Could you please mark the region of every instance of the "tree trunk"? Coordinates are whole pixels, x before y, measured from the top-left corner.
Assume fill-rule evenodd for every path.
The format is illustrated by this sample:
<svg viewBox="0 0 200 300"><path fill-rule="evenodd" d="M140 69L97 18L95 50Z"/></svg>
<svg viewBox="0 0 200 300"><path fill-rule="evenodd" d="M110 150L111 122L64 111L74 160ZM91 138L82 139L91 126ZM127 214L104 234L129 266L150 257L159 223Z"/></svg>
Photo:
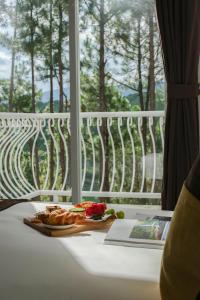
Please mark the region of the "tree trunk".
<svg viewBox="0 0 200 300"><path fill-rule="evenodd" d="M13 110L13 103L14 85L14 80L15 64L16 48L15 41L16 43L17 26L17 3L16 1L15 12L14 29L13 37L12 42L12 50L11 67L10 85L9 90L9 112L12 112Z"/></svg>
<svg viewBox="0 0 200 300"><path fill-rule="evenodd" d="M138 48L137 57L137 63L138 81L138 90L140 107L141 111L144 111L145 109L144 99L143 90L142 70L142 54L141 36L141 20L140 16L137 20L137 50ZM147 127L146 120L144 117L143 122L143 137L145 148L145 152L146 150L146 135Z"/></svg>
<svg viewBox="0 0 200 300"><path fill-rule="evenodd" d="M152 11L149 17L149 63L148 82L148 96L149 110L155 110L155 60L154 41L154 18L153 13Z"/></svg>
<svg viewBox="0 0 200 300"><path fill-rule="evenodd" d="M36 111L35 93L35 79L34 64L35 64L34 61L34 48L32 45L31 54L31 72L32 88L32 112L35 113Z"/></svg>
<svg viewBox="0 0 200 300"><path fill-rule="evenodd" d="M104 0L100 0L100 18L99 22L100 32L100 36L99 63L99 108L101 112L106 112L108 109L107 101L105 93L105 67L106 63L105 58L105 17L106 19L105 12L105 5ZM105 176L103 186L103 191L109 191L109 139L107 127L107 120L103 117L102 123L101 132L104 145L105 149ZM102 175L102 163L103 161L102 154L100 151L101 155L101 156L100 179ZM103 200L108 200L107 198Z"/></svg>
<svg viewBox="0 0 200 300"><path fill-rule="evenodd" d="M137 55L138 61L137 65L138 77L138 89L140 105L141 111L144 111L144 102L143 89L142 72L142 62L141 41L141 20L140 16L137 20L137 43L138 51Z"/></svg>

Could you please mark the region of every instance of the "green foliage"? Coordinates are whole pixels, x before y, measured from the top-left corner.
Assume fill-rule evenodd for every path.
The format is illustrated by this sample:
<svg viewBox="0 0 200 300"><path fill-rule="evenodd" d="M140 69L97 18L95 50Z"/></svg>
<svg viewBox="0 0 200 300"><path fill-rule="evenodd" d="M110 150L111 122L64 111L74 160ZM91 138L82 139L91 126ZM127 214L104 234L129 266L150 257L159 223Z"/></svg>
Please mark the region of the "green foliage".
<svg viewBox="0 0 200 300"><path fill-rule="evenodd" d="M98 77L97 75L91 76L82 73L81 78L81 107L82 111L99 111L98 92ZM113 82L106 81L106 85L105 96L107 100L108 98L108 111L127 111L131 110L131 106L127 98L123 97L116 87L116 86L111 83Z"/></svg>
<svg viewBox="0 0 200 300"><path fill-rule="evenodd" d="M25 112L23 113L31 112L31 108L32 92L31 85L30 81L20 78L22 77L18 74L17 73L16 79L16 83L14 91L14 111L17 112ZM8 103L9 93L10 81L8 80L0 80L0 112L8 112ZM36 94L36 99L38 102L41 96L41 91L38 90Z"/></svg>
<svg viewBox="0 0 200 300"><path fill-rule="evenodd" d="M0 112L4 112L7 111L8 96L9 84L8 80L2 79L4 80L0 80Z"/></svg>

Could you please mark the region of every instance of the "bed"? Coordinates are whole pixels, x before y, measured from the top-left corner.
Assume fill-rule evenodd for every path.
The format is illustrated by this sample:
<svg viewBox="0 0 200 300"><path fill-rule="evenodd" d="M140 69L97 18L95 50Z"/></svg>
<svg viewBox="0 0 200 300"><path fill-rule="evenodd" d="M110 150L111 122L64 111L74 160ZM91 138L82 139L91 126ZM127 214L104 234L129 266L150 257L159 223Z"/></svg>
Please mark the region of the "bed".
<svg viewBox="0 0 200 300"><path fill-rule="evenodd" d="M45 204L34 202L29 203L21 203L0 212L0 300L70 300L97 300L101 299L118 300L156 300L160 299L158 286L160 267L160 263L162 254L162 250L105 245L103 243L106 233L105 231L97 231L79 234L73 236L58 238L53 238L45 236L29 227L23 224L23 217L28 217L32 215L37 211L44 209Z"/></svg>

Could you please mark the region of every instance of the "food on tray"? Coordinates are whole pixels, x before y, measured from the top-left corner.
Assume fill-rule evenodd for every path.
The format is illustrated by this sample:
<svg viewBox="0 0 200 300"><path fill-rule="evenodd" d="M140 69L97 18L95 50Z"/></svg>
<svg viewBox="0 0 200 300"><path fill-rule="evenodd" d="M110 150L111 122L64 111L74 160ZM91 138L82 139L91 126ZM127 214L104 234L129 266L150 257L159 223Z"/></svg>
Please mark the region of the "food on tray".
<svg viewBox="0 0 200 300"><path fill-rule="evenodd" d="M50 213L55 210L61 209L61 207L57 205L49 205L51 206L46 206L46 211Z"/></svg>
<svg viewBox="0 0 200 300"><path fill-rule="evenodd" d="M104 214L106 209L106 204L104 203L92 203L92 205L90 207L86 208L86 215L87 217L91 217L96 219L97 217L97 219L101 218Z"/></svg>
<svg viewBox="0 0 200 300"><path fill-rule="evenodd" d="M85 201L68 210L61 207L57 205L46 206L46 210L35 214L35 218L32 219L32 223L38 223L42 222L43 224L57 226L62 225L81 224L86 223L88 219L97 220L104 220L103 218L106 214L109 218L109 216L114 219L117 218L123 219L125 215L123 211L116 212L112 208L107 210L106 211L107 207L105 203L97 203L90 201Z"/></svg>
<svg viewBox="0 0 200 300"><path fill-rule="evenodd" d="M85 209L80 207L74 207L72 208L68 211L76 213L80 213L84 215L85 215Z"/></svg>
<svg viewBox="0 0 200 300"><path fill-rule="evenodd" d="M50 213L46 211L42 212L40 212L36 214L36 218L42 222L43 223L47 223L48 221L49 215Z"/></svg>
<svg viewBox="0 0 200 300"><path fill-rule="evenodd" d="M85 201L80 203L79 203L74 206L77 208L84 208L85 209L91 206L93 206L91 205L95 203L91 201Z"/></svg>
<svg viewBox="0 0 200 300"><path fill-rule="evenodd" d="M81 213L75 212L71 212L65 209L58 207L58 209L55 209L55 206L47 206L46 209L46 211L40 212L36 214L36 218L40 221L45 224L52 225L68 225L73 224L79 222L85 218L85 216Z"/></svg>
<svg viewBox="0 0 200 300"><path fill-rule="evenodd" d="M43 223L42 222L42 221L36 217L32 217L34 218L31 218L31 222L37 224Z"/></svg>
<svg viewBox="0 0 200 300"><path fill-rule="evenodd" d="M115 214L115 210L113 209L109 209L105 211L105 214L108 215L114 215Z"/></svg>
<svg viewBox="0 0 200 300"><path fill-rule="evenodd" d="M120 219L124 219L125 218L125 214L124 211L117 211L117 212L113 209L109 209L105 211L106 216L107 215L111 215L116 218Z"/></svg>
<svg viewBox="0 0 200 300"><path fill-rule="evenodd" d="M90 201L86 201L81 203L74 205L76 206L69 211L76 212L80 212L84 214L84 210L85 210L85 214L87 218L90 218L94 220L101 220L104 215L112 216L113 218L124 219L125 215L126 214L122 211L118 211L116 212L114 208L107 209L107 207L105 203L97 203Z"/></svg>
<svg viewBox="0 0 200 300"><path fill-rule="evenodd" d="M56 210L52 212L51 212L49 216L48 223L50 225L68 225L73 224L79 222L84 219L84 216L82 214L70 212L65 210L64 212L60 210Z"/></svg>

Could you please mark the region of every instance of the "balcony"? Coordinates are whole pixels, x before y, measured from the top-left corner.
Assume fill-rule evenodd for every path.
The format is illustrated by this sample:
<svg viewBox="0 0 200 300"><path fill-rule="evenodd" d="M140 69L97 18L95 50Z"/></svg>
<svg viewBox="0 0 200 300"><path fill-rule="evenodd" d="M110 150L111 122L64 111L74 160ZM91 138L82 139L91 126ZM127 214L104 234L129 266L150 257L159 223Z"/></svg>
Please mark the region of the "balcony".
<svg viewBox="0 0 200 300"><path fill-rule="evenodd" d="M85 112L80 114L81 122L82 177L82 196L112 199L124 198L128 199L135 198L140 202L140 198L151 199L159 199L161 190L163 149L164 144L163 133L164 111L135 111L133 112ZM52 196L56 202L59 196L71 197L70 160L70 113L43 113L39 114L7 113L0 113L0 198L25 198L30 199L40 196Z"/></svg>

